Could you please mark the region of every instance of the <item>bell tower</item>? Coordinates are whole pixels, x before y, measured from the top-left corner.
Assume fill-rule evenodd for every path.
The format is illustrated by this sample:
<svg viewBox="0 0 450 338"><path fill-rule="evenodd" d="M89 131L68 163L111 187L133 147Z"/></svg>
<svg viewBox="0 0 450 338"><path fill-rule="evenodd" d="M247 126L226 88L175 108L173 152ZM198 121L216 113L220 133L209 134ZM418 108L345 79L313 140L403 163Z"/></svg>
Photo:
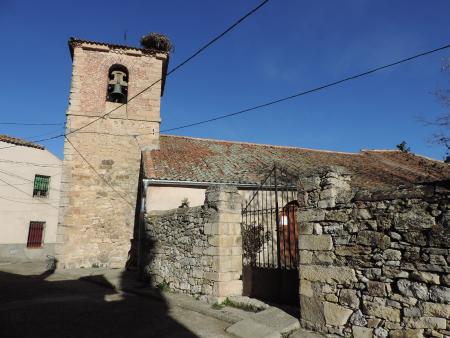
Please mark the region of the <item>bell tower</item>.
<svg viewBox="0 0 450 338"><path fill-rule="evenodd" d="M159 149L160 111L160 99L164 90L165 77L169 59L169 49L138 48L71 38L69 44L72 61L72 78L68 109L66 115L66 137L64 145L64 153L58 235L57 255L59 267L65 268L92 267L124 267L131 248L142 150Z"/></svg>

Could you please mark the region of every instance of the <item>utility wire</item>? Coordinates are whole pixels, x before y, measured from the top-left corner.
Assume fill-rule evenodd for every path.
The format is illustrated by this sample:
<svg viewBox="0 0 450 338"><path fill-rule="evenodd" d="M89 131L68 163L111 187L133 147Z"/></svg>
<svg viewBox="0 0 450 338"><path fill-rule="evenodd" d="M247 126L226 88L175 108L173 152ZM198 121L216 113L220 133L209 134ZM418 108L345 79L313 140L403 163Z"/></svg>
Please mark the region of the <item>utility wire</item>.
<svg viewBox="0 0 450 338"><path fill-rule="evenodd" d="M60 137L64 137L72 147L95 174L127 203L132 207L134 206L101 175L97 171L73 144L67 136L83 129L91 125L97 121L109 115L124 105L125 103L122 104L83 126L72 131L44 139L32 141L33 142L41 142L55 139ZM166 74L166 77L169 76L189 62L232 30L247 18L253 14L268 2L270 0L264 0L260 4L238 20L223 32L210 41L205 45L199 49L193 54L175 67ZM127 100L127 103L151 88L162 80L161 78ZM26 193L5 181L0 180L14 188L24 193ZM137 145L140 146L135 136ZM6 124L16 124L14 123L3 123ZM31 126L36 124L27 124Z"/></svg>
<svg viewBox="0 0 450 338"><path fill-rule="evenodd" d="M0 173L23 180L29 182L29 183L34 182L34 180L21 176L11 172L0 169ZM51 188L48 189L56 191L61 191L58 189L49 187ZM22 185L25 183L20 183L18 184L11 184L14 185ZM57 175L53 175L52 177L58 176L61 174L55 174Z"/></svg>
<svg viewBox="0 0 450 338"><path fill-rule="evenodd" d="M0 199L6 200L12 202L30 205L42 205L42 203L31 203L27 200L26 199L20 200L12 199L7 197L1 196L0 195ZM16 212L18 211L23 212L23 209L19 210L0 210L0 212ZM58 207L48 203L45 203L55 208L59 208Z"/></svg>
<svg viewBox="0 0 450 338"><path fill-rule="evenodd" d="M381 70L425 56L445 49L450 48L450 43L441 47L417 54L386 65L380 66L358 74L350 76L340 80L322 85L320 86L288 96L271 101L235 112L214 117L209 119L196 122L172 128L161 130L160 133L178 130L207 123L227 118L276 104L318 91L349 81L368 75ZM147 135L145 134L138 134L141 135ZM149 134L153 133L146 133Z"/></svg>
<svg viewBox="0 0 450 338"><path fill-rule="evenodd" d="M66 135L65 138L72 147L78 154L82 159L98 177L116 193L122 199L128 204L133 207L133 204L130 202L118 191L107 181L94 167L81 153L73 144Z"/></svg>
<svg viewBox="0 0 450 338"><path fill-rule="evenodd" d="M28 193L18 188L14 185L0 178L0 181L11 187L16 190L24 194L29 197L31 197ZM45 204L57 209L59 208L49 203L42 201L38 200L41 204Z"/></svg>
<svg viewBox="0 0 450 338"><path fill-rule="evenodd" d="M350 76L340 80L329 83L304 91L288 96L284 97L258 105L243 109L232 113L221 115L208 119L172 128L162 130L158 132L151 132L132 135L124 134L116 134L104 132L81 132L84 133L101 134L105 135L120 136L137 136L155 134L173 131L207 123L227 118L276 104L281 102L286 101L305 95L338 85L342 83L357 79L358 78L369 75L378 71L398 65L430 54L450 48L450 43L441 47L421 53L381 66Z"/></svg>
<svg viewBox="0 0 450 338"><path fill-rule="evenodd" d="M388 68L440 51L449 48L450 45L444 45L444 46L427 51L381 66L368 70L364 72L349 76L343 79L329 83L288 96L284 97L255 106L247 108L231 113L217 116L209 119L187 124L177 127L162 130L158 132L145 133L133 135L132 136L148 135L162 133L191 127L220 120L234 116L239 115L255 110L273 105L285 101L291 100L300 96L309 94L331 87L336 86L342 83L356 79L376 72ZM129 136L131 135L119 134L111 134L106 132L102 132L98 134L103 134L117 136ZM88 133L96 133L98 132L85 132Z"/></svg>
<svg viewBox="0 0 450 338"><path fill-rule="evenodd" d="M64 125L64 123L30 123L12 122L0 122L0 125L15 125L32 126L49 126Z"/></svg>
<svg viewBox="0 0 450 338"><path fill-rule="evenodd" d="M349 81L353 80L396 65L403 63L449 48L450 45L444 45L444 46L408 57L392 63L374 68L361 73L356 74L334 82L329 83L304 91L255 106L247 108L231 113L217 116L209 119L196 122L180 126L159 131L160 133L178 130L219 120L242 114L248 112L269 106L285 101L289 100L318 91ZM130 135L120 134L112 134L105 132L101 132L101 134L109 134L115 136L130 136ZM159 132L152 132L146 133L131 135L133 136L156 134ZM88 133L97 133L95 132L85 132Z"/></svg>
<svg viewBox="0 0 450 338"><path fill-rule="evenodd" d="M170 76L173 73L179 69L201 53L224 36L231 31L242 22L247 18L253 14L268 2L270 0L264 0L263 2L239 19L233 24L223 32L211 40L189 57L173 68L173 69L166 73L166 77ZM139 92L127 100L127 103L123 103L108 112L84 125L61 136L65 136L69 135L86 128L94 123L99 120L104 118L128 103L148 90L158 83L162 81L162 77L150 85Z"/></svg>
<svg viewBox="0 0 450 338"><path fill-rule="evenodd" d="M209 119L196 122L180 126L159 131L159 132L144 133L132 135L125 135L110 134L115 136L135 136L155 134L160 133L178 130L190 127L208 123L238 115L289 100L334 86L349 81L362 77L381 70L425 56L442 50L448 49L450 45L448 44L441 47L411 56L392 63L374 68L364 72L353 75L337 81L326 84L301 92L265 103L231 113L217 116ZM65 136L69 134L67 133L44 139L32 141L35 142L42 142ZM82 127L71 132L70 133L78 132ZM97 134L104 134L109 135L105 132ZM4 147L0 149L11 148L9 147ZM95 134L96 132L85 132ZM10 147L18 146L16 144Z"/></svg>
<svg viewBox="0 0 450 338"><path fill-rule="evenodd" d="M193 54L176 66L166 74L166 77L169 76L176 71L186 64L224 36L257 11L262 7L270 1L268 0L264 0L257 6L243 16L234 23L224 31L200 48ZM32 141L33 142L42 142L64 137L77 132L91 125L99 120L104 118L112 113L122 107L126 103L123 103L115 108L91 121L83 126L68 132L51 137L46 138ZM133 96L127 100L127 103L131 101L151 88L158 83L162 81L162 77L156 81ZM11 148L9 147L5 147L0 149Z"/></svg>
<svg viewBox="0 0 450 338"><path fill-rule="evenodd" d="M31 165L33 166L42 167L57 168L62 166L62 164L49 164L33 162L19 161L10 160L4 159L0 159L0 164L1 162L5 163L22 164Z"/></svg>

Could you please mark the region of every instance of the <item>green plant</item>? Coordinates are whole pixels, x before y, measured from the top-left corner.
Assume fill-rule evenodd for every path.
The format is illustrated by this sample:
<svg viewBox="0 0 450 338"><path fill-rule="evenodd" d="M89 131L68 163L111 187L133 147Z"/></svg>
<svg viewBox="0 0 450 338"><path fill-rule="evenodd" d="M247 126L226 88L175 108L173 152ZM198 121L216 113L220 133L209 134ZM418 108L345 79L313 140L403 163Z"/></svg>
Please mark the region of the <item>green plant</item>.
<svg viewBox="0 0 450 338"><path fill-rule="evenodd" d="M226 298L222 304L222 305L236 308L249 312L257 312L261 311L261 310L250 304L239 303L235 303L228 298Z"/></svg>
<svg viewBox="0 0 450 338"><path fill-rule="evenodd" d="M212 308L216 310L220 310L224 308L226 306L222 303L215 303L211 305L211 309Z"/></svg>
<svg viewBox="0 0 450 338"><path fill-rule="evenodd" d="M409 153L410 151L410 147L408 147L406 142L404 141L401 142L401 143L396 146L398 150L402 151L400 152Z"/></svg>
<svg viewBox="0 0 450 338"><path fill-rule="evenodd" d="M256 263L256 259L258 254L265 244L269 242L272 238L272 234L268 230L266 231L263 224L256 224L256 222L253 224L243 225L241 234L242 234L244 261L252 265Z"/></svg>
<svg viewBox="0 0 450 338"><path fill-rule="evenodd" d="M233 306L233 303L228 299L230 298L227 298L221 303L225 306Z"/></svg>
<svg viewBox="0 0 450 338"><path fill-rule="evenodd" d="M188 208L190 203L188 199L189 198L183 198L181 201L181 206L180 204L179 208Z"/></svg>
<svg viewBox="0 0 450 338"><path fill-rule="evenodd" d="M160 283L155 286L159 289L159 290L163 292L167 292L170 291L170 285L164 278L163 282Z"/></svg>

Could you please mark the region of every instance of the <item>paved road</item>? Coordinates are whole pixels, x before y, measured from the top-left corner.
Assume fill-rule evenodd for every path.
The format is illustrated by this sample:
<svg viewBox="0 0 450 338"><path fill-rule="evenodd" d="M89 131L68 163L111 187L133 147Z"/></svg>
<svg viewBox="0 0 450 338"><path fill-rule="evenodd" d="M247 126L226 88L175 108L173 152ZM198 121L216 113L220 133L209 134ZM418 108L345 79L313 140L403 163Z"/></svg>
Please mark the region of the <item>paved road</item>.
<svg viewBox="0 0 450 338"><path fill-rule="evenodd" d="M60 338L67 337L231 337L223 331L231 324L201 314L174 306L170 308L165 302L128 294L117 294L111 289L82 280L52 280L46 274L26 276L1 270L7 270L0 265L0 337L56 337Z"/></svg>

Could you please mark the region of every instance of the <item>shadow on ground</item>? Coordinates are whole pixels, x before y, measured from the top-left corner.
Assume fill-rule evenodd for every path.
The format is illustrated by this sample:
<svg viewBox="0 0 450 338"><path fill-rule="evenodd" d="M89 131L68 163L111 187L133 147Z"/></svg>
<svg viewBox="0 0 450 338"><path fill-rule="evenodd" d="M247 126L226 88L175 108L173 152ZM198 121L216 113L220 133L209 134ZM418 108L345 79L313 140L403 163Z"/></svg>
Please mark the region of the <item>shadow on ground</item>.
<svg viewBox="0 0 450 338"><path fill-rule="evenodd" d="M145 285L153 296L152 298L136 296L132 294L117 292L130 281L136 283L136 271L117 271L115 285L111 284L102 272L92 274L91 269L88 277L83 277L83 268L78 275L69 270L53 272L56 266L50 266L46 269L33 266L2 267L8 272L0 271L0 337L100 337L197 337L194 333L170 317L169 308L158 288L149 288L149 280ZM146 263L152 259L151 254L152 250L148 250Z"/></svg>
<svg viewBox="0 0 450 338"><path fill-rule="evenodd" d="M125 294L118 294L115 290L78 279L72 280L48 281L49 273L27 276L12 273L0 272L0 337L149 337L196 337L193 333L170 317L168 313L168 307L163 298L156 300ZM106 279L100 282L107 284ZM95 278L101 279L102 275ZM154 290L156 295L159 290Z"/></svg>

